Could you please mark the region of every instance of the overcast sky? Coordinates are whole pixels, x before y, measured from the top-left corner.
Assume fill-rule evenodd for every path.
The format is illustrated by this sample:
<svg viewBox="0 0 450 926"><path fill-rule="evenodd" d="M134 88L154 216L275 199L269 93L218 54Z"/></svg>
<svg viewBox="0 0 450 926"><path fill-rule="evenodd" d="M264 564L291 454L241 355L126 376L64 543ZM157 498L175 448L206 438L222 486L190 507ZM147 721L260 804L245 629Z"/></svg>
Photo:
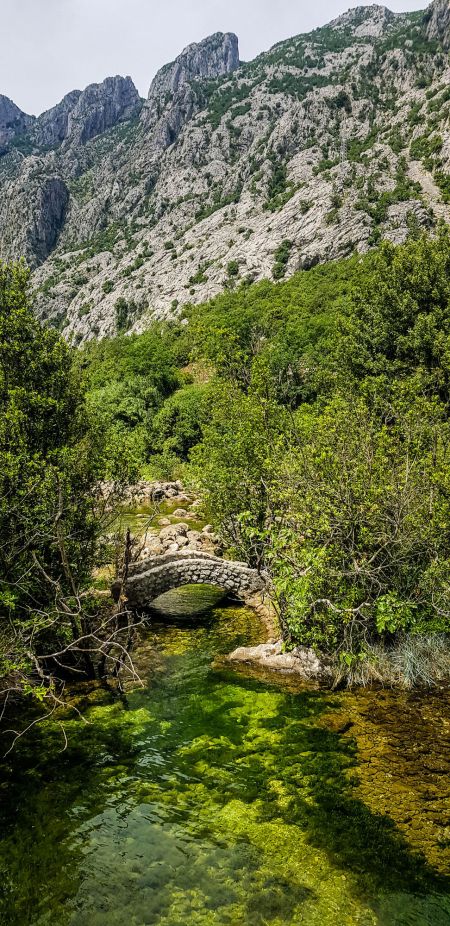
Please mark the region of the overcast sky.
<svg viewBox="0 0 450 926"><path fill-rule="evenodd" d="M158 68L174 58L187 45L217 31L234 31L239 35L241 59L249 60L278 41L324 24L353 5L347 0L0 0L2 47L0 59L0 92L10 97L26 112L37 114L57 103L68 90L82 89L88 84L114 74L131 75L141 95L146 96L150 82ZM393 0L387 5L396 12L426 7L426 0Z"/></svg>

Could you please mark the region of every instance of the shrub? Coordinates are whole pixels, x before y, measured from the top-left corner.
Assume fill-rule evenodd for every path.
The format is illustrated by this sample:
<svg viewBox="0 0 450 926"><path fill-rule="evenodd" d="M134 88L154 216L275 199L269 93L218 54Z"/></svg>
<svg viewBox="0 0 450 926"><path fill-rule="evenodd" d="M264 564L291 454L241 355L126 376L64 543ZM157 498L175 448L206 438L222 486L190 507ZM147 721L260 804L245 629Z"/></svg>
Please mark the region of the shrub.
<svg viewBox="0 0 450 926"><path fill-rule="evenodd" d="M275 262L272 271L272 275L275 280L280 279L285 276L287 266L293 245L292 240L284 239L277 249L274 254Z"/></svg>

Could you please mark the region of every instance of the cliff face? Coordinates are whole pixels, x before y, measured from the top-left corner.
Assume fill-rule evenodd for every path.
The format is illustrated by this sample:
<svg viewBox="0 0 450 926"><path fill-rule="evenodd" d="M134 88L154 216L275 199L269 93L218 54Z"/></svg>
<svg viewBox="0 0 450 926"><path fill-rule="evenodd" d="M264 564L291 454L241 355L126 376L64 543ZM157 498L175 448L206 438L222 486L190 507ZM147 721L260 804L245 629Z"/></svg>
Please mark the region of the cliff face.
<svg viewBox="0 0 450 926"><path fill-rule="evenodd" d="M117 331L117 299L126 300L128 324L137 331L156 317L170 317L189 301L199 302L241 282L269 277L279 278L322 261L364 251L384 238L402 242L413 226L432 229L440 218L450 219L450 69L446 47L448 4L437 0L426 13L396 15L380 6L358 7L324 27L280 43L250 63L240 63L236 36L219 33L189 48L156 75L144 104L129 78L113 78L68 95L60 104L30 123L17 111L17 131L5 138L0 164L0 256L10 258L24 254L33 267L37 312L77 341ZM6 106L0 122L6 128L9 120Z"/></svg>
<svg viewBox="0 0 450 926"><path fill-rule="evenodd" d="M448 49L450 46L450 4L449 0L435 0L428 9L426 16L427 24L427 35L430 40L436 40L440 42L443 48Z"/></svg>
<svg viewBox="0 0 450 926"><path fill-rule="evenodd" d="M40 116L36 121L32 134L32 138L39 147L54 147L66 142L72 145L83 145L91 139L121 122L131 119L140 111L141 103L140 98L131 78L116 77L108 78L100 84L92 84L83 91L74 91L65 96L60 103Z"/></svg>
<svg viewBox="0 0 450 926"><path fill-rule="evenodd" d="M201 42L188 46L175 61L161 69L154 78L141 114L141 121L146 131L152 133L152 140L156 148L162 150L174 143L185 125L200 108L202 99L201 81L213 80L230 74L239 67L238 39L233 33L217 33Z"/></svg>
<svg viewBox="0 0 450 926"><path fill-rule="evenodd" d="M33 139L38 146L51 148L61 144L66 139L69 132L69 123L71 115L76 105L82 94L80 90L75 90L65 96L61 102L39 116L34 127L32 134Z"/></svg>
<svg viewBox="0 0 450 926"><path fill-rule="evenodd" d="M0 95L0 156L7 151L9 145L13 141L26 133L29 128L33 125L34 117L25 114L6 96Z"/></svg>
<svg viewBox="0 0 450 926"><path fill-rule="evenodd" d="M147 111L157 104L164 105L168 97L174 95L183 87L195 80L212 79L232 73L239 65L239 52L237 36L231 33L217 33L196 44L191 44L179 55L175 61L163 67L157 74L151 84L148 96L148 104Z"/></svg>

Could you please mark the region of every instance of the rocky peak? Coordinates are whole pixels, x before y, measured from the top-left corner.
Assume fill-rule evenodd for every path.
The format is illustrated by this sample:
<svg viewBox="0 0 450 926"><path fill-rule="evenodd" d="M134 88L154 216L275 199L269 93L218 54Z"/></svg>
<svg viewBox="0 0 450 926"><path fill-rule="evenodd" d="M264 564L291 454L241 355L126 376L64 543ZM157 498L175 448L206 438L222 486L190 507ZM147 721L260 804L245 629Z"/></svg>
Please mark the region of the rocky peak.
<svg viewBox="0 0 450 926"><path fill-rule="evenodd" d="M83 144L95 136L120 123L131 118L138 113L141 107L141 100L131 77L116 76L107 78L100 84L93 84L87 87L80 97L69 119L69 136L73 136Z"/></svg>
<svg viewBox="0 0 450 926"><path fill-rule="evenodd" d="M46 147L53 147L60 144L66 139L68 134L69 118L81 95L81 91L76 90L67 94L57 105L46 111L37 118L33 133L33 137L38 145Z"/></svg>
<svg viewBox="0 0 450 926"><path fill-rule="evenodd" d="M24 255L32 267L37 313L60 327L67 337L81 340L113 334L117 327L117 300L124 300L124 325L141 331L155 318L170 318L187 302L205 302L225 288L272 276L276 280L322 261L364 252L379 240L404 241L414 224L432 230L440 219L450 222L446 177L450 176L450 137L445 89L449 82L449 56L436 53L436 41L425 42L425 29L443 35L449 3L434 3L428 14L392 14L382 6L359 7L320 30L291 38L238 69L237 38L220 34L188 48L155 77L139 124L125 122L126 130L102 135L102 130L139 111L141 104L132 83L118 77L71 95L38 121L56 142L48 149L33 143L33 130L11 144L11 155L0 159L0 256L9 259ZM433 136L432 157L422 139L425 132Z"/></svg>
<svg viewBox="0 0 450 926"><path fill-rule="evenodd" d="M369 6L360 6L350 9L330 23L330 27L338 31L350 28L356 37L380 37L392 23L396 19L396 15L387 8L383 6L374 4Z"/></svg>
<svg viewBox="0 0 450 926"><path fill-rule="evenodd" d="M141 102L138 92L130 77L115 76L106 78L101 84L91 84L83 91L74 91L65 96L61 102L38 118L33 135L38 144L52 147L65 142L69 144L81 145L115 125L136 115L140 110Z"/></svg>
<svg viewBox="0 0 450 926"><path fill-rule="evenodd" d="M191 82L196 80L217 78L231 73L239 67L239 54L238 39L235 34L218 32L202 41L187 46L175 61L163 67L156 75L150 87L148 98L143 111L143 121L148 127L156 123L164 110L174 99L179 101L181 96L185 97L189 90Z"/></svg>
<svg viewBox="0 0 450 926"><path fill-rule="evenodd" d="M34 117L26 114L16 106L16 104L6 96L0 95L0 154L4 152L11 141L18 136L23 135L34 122Z"/></svg>
<svg viewBox="0 0 450 926"><path fill-rule="evenodd" d="M239 65L239 52L237 35L230 33L222 33L218 32L198 43L189 44L175 60L175 61L163 67L156 75L151 85L148 96L149 100L167 93L174 94L184 85L195 79L206 79L215 78L233 72Z"/></svg>
<svg viewBox="0 0 450 926"><path fill-rule="evenodd" d="M447 49L450 47L450 4L449 0L435 0L431 4L426 13L427 31L427 37L431 40L436 40L442 43L443 47Z"/></svg>

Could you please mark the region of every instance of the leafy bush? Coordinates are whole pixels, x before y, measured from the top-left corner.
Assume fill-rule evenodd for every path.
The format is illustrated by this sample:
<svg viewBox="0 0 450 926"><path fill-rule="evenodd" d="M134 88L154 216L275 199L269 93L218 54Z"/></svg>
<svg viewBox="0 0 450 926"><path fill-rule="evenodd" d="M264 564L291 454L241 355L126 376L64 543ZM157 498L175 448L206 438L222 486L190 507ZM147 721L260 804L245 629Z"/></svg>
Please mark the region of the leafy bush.
<svg viewBox="0 0 450 926"><path fill-rule="evenodd" d="M211 388L206 384L193 384L180 389L167 399L153 419L152 428L152 448L155 453L172 454L179 461L187 462L189 451L201 440L204 426L208 419L211 400Z"/></svg>
<svg viewBox="0 0 450 926"><path fill-rule="evenodd" d="M275 280L281 279L285 275L293 244L290 240L285 239L278 247L274 254L275 262L272 271L272 275Z"/></svg>
<svg viewBox="0 0 450 926"><path fill-rule="evenodd" d="M98 482L112 471L108 466L101 420L89 417L74 352L54 330L42 328L32 313L27 296L28 273L22 265L0 265L0 522L3 541L0 551L0 677L12 676L14 690L36 693L40 700L50 696L54 680L65 661L66 672L78 664L78 671L92 672L92 664L86 644L89 627L89 605L86 596L92 568L98 552ZM49 672L49 654L56 651L65 652ZM84 636L84 652L75 647L77 640Z"/></svg>
<svg viewBox="0 0 450 926"><path fill-rule="evenodd" d="M369 255L303 273L283 285L264 284L223 297L190 311L190 335L199 352L213 361L222 381L214 394L211 419L192 455L193 469L231 551L267 568L271 575L287 644L309 644L333 656L352 678L370 676L374 651L404 653L402 673L424 679L427 672L406 666L407 652L414 659L414 644L401 643L414 635L426 640L429 653L433 634L449 633L450 466L450 367L447 359L450 341L450 233L443 228L435 241L417 235L401 248L386 244Z"/></svg>
<svg viewBox="0 0 450 926"><path fill-rule="evenodd" d="M152 451L153 429L153 419L167 398L183 384L173 353L171 330L156 325L140 336L124 336L91 343L80 352L79 361L87 383L87 402L93 416L101 418L107 433L107 443L122 447L122 453L129 454L134 463L142 466Z"/></svg>

